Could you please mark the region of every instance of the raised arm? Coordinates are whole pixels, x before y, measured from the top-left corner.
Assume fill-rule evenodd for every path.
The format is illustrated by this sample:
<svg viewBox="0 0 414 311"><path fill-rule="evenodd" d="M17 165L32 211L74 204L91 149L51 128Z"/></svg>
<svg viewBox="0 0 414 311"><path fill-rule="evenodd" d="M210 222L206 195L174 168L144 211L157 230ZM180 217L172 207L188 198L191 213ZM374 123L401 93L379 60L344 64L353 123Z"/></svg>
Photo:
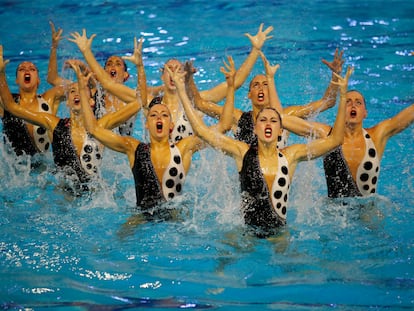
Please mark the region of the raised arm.
<svg viewBox="0 0 414 311"><path fill-rule="evenodd" d="M4 60L3 62L3 47L4 46L0 45L0 109L1 117L4 117L5 103L7 101L13 100L13 98L7 83L5 73L5 68L6 66L9 62L9 60ZM6 97L3 99L4 95Z"/></svg>
<svg viewBox="0 0 414 311"><path fill-rule="evenodd" d="M71 81L67 80L58 75L57 54L57 49L60 41L62 37L63 30L59 28L56 32L54 24L51 20L49 23L51 28L52 34L52 44L49 58L48 69L47 82L53 86L64 85L71 83Z"/></svg>
<svg viewBox="0 0 414 311"><path fill-rule="evenodd" d="M337 76L341 74L343 63L344 65L343 51L339 52L336 48L333 61L329 62L323 58L322 62L332 71L332 77L330 82L322 98L318 100L305 105L297 106L290 106L284 108L284 114L294 115L301 118L307 118L311 117L315 114L326 110L335 106L338 91Z"/></svg>
<svg viewBox="0 0 414 311"><path fill-rule="evenodd" d="M233 59L230 55L228 58L228 64L224 60L224 65L219 70L224 74L227 84L227 94L225 103L222 107L210 102L208 102L202 99L193 79L193 74L195 70L190 62L186 62L184 67L186 72L185 78L186 92L187 96L194 102L196 107L203 107L211 105L211 107L216 107L215 112L213 116L220 119L214 127L214 129L222 133L229 131L232 128L234 120L233 116L234 108L234 94L235 90L234 85L234 80L236 72Z"/></svg>
<svg viewBox="0 0 414 311"><path fill-rule="evenodd" d="M66 91L72 81L64 78L58 74L57 55L57 50L59 42L62 38L62 34L63 30L59 28L56 32L54 24L50 21L50 25L52 33L52 45L49 60L48 69L47 82L53 86L53 88L49 89L42 95L52 106L52 113L56 116L60 103L66 99ZM81 68L83 72L87 73L88 69L86 65L81 61L79 60L73 60L78 63ZM67 68L66 64L64 68Z"/></svg>
<svg viewBox="0 0 414 311"><path fill-rule="evenodd" d="M52 21L48 23L50 23L52 34L52 44L51 51L49 59L47 81L48 83L54 86L60 86L67 87L72 81L68 79L63 78L58 74L57 55L57 50L59 43L62 38L62 34L63 30L59 28L56 32L55 27ZM89 73L89 68L80 60L75 59L69 61L74 62L78 64L83 74L86 75ZM68 67L66 60L64 68Z"/></svg>
<svg viewBox="0 0 414 311"><path fill-rule="evenodd" d="M257 34L253 36L247 33L245 34L249 39L251 41L252 47L251 51L246 59L237 71L235 79L235 90L241 87L246 80L250 73L253 67L266 40L267 40L273 37L268 35L274 28L270 26L263 30L263 22L259 27ZM205 100L215 102L219 102L226 96L226 92L227 84L224 82L209 90L202 91L201 95Z"/></svg>
<svg viewBox="0 0 414 311"><path fill-rule="evenodd" d="M223 106L223 111L218 123L217 122L216 128L219 132L224 133L228 131L232 128L233 122L234 107L235 79L236 72L233 59L231 56L228 56L228 63L224 62L224 67L221 67L220 70L224 75L226 79L227 85L227 89L226 100Z"/></svg>
<svg viewBox="0 0 414 311"><path fill-rule="evenodd" d="M191 73L187 70L187 73L185 77L186 81L186 88L187 94L194 103L195 107L207 115L216 119L220 119L224 112L225 104L223 106L219 105L212 101L207 100L201 97L201 95L193 79L193 73L195 72L195 68ZM235 88L233 84L233 88L227 91L232 97L233 104L231 120L230 128L237 125L237 123L243 111L234 108L234 94ZM227 131L227 125L220 131L223 132ZM234 63L232 58L232 62L230 66L234 68ZM226 68L230 68L229 65L224 62ZM220 67L220 71L224 73L223 71L224 67ZM226 123L228 119L229 115L227 111ZM226 77L226 86L229 82ZM237 72L233 73L237 76ZM227 101L227 95L226 97L226 103Z"/></svg>
<svg viewBox="0 0 414 311"><path fill-rule="evenodd" d="M48 130L53 130L57 124L59 120L56 116L48 113L37 112L29 110L15 103L6 80L5 68L9 60L3 60L3 48L0 44L0 96L2 100L0 102L3 106L3 109L8 111L12 114L19 118L23 119L28 122L45 128Z"/></svg>
<svg viewBox="0 0 414 311"><path fill-rule="evenodd" d="M5 109L5 101L9 101L14 99L13 98L7 83L5 74L5 70L6 66L9 62L9 60L4 60L3 57L3 47L4 46L0 45L0 79L1 77L0 86L0 105L2 109Z"/></svg>
<svg viewBox="0 0 414 311"><path fill-rule="evenodd" d="M127 154L131 164L135 148L136 146L133 138L121 136L116 134L110 130L100 127L94 115L89 102L90 97L88 87L88 81L91 77L91 73L84 77L78 65L72 63L70 64L77 75L80 95L81 103L82 114L84 119L86 130L94 137L107 147L119 152Z"/></svg>
<svg viewBox="0 0 414 311"><path fill-rule="evenodd" d="M279 68L279 65L272 66L267 59L264 54L265 53L260 52L263 63L265 70L268 83L269 93L269 99L270 107L275 108L279 112L282 117L283 121L283 127L299 136L312 136L318 138L327 136L326 132L331 128L326 125L320 123L307 121L295 116L293 116L286 114L282 107L277 91L274 77L276 72Z"/></svg>
<svg viewBox="0 0 414 311"><path fill-rule="evenodd" d="M77 44L87 63L92 71L94 72L97 79L102 85L105 89L125 102L132 102L136 97L136 91L132 89L121 83L117 83L113 81L109 75L101 65L97 61L92 53L91 48L92 42L96 35L95 33L88 39L86 35L86 31L84 28L81 36L78 32L73 32L68 40Z"/></svg>
<svg viewBox="0 0 414 311"><path fill-rule="evenodd" d="M352 73L353 69L349 67L344 78L338 75L337 76L338 80L337 84L339 85L340 89L340 99L336 119L331 134L325 138L321 138L314 140L309 143L305 145L294 145L290 147L287 147L289 154L292 149L296 154L291 159L296 162L308 160L316 158L321 156L332 150L343 143L345 126L346 104L346 97L347 89L349 78Z"/></svg>
<svg viewBox="0 0 414 311"><path fill-rule="evenodd" d="M130 56L123 56L122 59L130 61L136 65L138 81L136 92L137 92L137 97L140 98L143 108L146 109L148 108L148 93L146 75L143 63L142 52L143 38L141 38L139 42L135 36L134 41L134 53Z"/></svg>
<svg viewBox="0 0 414 311"><path fill-rule="evenodd" d="M259 52L265 69L266 77L268 82L269 94L269 101L270 107L274 108L280 113L278 114L283 114L283 109L277 91L274 77L276 73L280 66L278 64L273 66L271 65L265 56L263 52Z"/></svg>
<svg viewBox="0 0 414 311"><path fill-rule="evenodd" d="M173 80L177 88L177 91L186 114L196 134L213 147L220 149L234 158L235 158L238 168L241 169L242 159L249 146L242 142L237 141L221 133L210 128L206 125L204 123L200 116L195 111L185 91L184 78L185 72L180 72L177 70L173 71L169 68L166 68Z"/></svg>
<svg viewBox="0 0 414 311"><path fill-rule="evenodd" d="M405 129L409 126L414 122L414 104L412 104L401 111L393 117L385 120L379 123L368 131L372 136L376 146L379 156L382 157L387 142L389 138L399 133Z"/></svg>
<svg viewBox="0 0 414 311"><path fill-rule="evenodd" d="M117 111L105 114L98 122L99 126L106 129L112 129L117 127L124 123L134 115L138 113L140 109L141 105L137 99L135 99L135 100L129 103L118 110Z"/></svg>
<svg viewBox="0 0 414 311"><path fill-rule="evenodd" d="M307 137L318 138L322 138L328 136L331 129L329 125L317 122L313 122L294 116L283 114L282 117L283 127L289 131L297 135Z"/></svg>

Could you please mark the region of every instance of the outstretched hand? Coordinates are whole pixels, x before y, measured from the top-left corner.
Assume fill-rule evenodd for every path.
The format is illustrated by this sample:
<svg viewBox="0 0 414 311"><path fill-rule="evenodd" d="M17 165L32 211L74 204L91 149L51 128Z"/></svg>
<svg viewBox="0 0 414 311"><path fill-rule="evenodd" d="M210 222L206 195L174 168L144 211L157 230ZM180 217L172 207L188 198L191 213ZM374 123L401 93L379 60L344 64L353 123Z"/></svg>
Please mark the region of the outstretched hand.
<svg viewBox="0 0 414 311"><path fill-rule="evenodd" d="M274 27L270 26L263 31L263 22L260 26L258 31L256 35L254 36L251 35L247 33L245 34L250 40L253 47L259 50L260 50L267 39L273 38L273 35L268 36L268 34L274 29L272 28Z"/></svg>
<svg viewBox="0 0 414 311"><path fill-rule="evenodd" d="M86 35L86 29L83 29L82 35L81 35L77 32L73 32L70 34L72 38L68 38L68 40L77 44L79 48L82 53L86 51L91 49L92 42L93 40L96 36L96 34L92 34L90 38L88 39Z"/></svg>
<svg viewBox="0 0 414 311"><path fill-rule="evenodd" d="M89 85L94 85L95 83L94 73L90 71L88 67L85 67L85 65L82 61L75 59L65 60L65 69L69 68L73 69L77 76L78 80L83 79L84 82Z"/></svg>
<svg viewBox="0 0 414 311"><path fill-rule="evenodd" d="M82 76L82 71L80 67L79 62L76 60L68 60L64 62L66 63L65 64L66 68L70 68L73 69L76 74L78 78Z"/></svg>
<svg viewBox="0 0 414 311"><path fill-rule="evenodd" d="M142 48L144 39L141 37L139 41L139 43L136 37L134 39L134 51L132 55L130 56L122 56L122 59L129 61L135 64L136 66L143 65L142 52Z"/></svg>
<svg viewBox="0 0 414 311"><path fill-rule="evenodd" d="M89 67L82 61L78 59L69 59L64 62L64 69L70 68L74 69L73 68L72 64L78 65L79 66L81 70L84 75L90 72Z"/></svg>
<svg viewBox="0 0 414 311"><path fill-rule="evenodd" d="M341 94L346 94L348 86L350 76L351 76L354 70L354 68L350 66L348 66L347 69L347 71L344 77L342 77L338 74L336 73L332 73L335 75L338 80L339 81L334 82L333 80L332 82L340 87Z"/></svg>
<svg viewBox="0 0 414 311"><path fill-rule="evenodd" d="M63 29L60 28L56 31L54 23L51 21L49 21L50 27L51 27L52 35L52 47L57 48L57 47L59 43L62 38Z"/></svg>
<svg viewBox="0 0 414 311"><path fill-rule="evenodd" d="M6 66L9 62L9 60L3 60L3 47L4 46L0 45L0 73L4 73L5 72L5 68Z"/></svg>
<svg viewBox="0 0 414 311"><path fill-rule="evenodd" d="M177 88L181 88L185 87L185 78L186 72L179 67L177 66L173 68L171 68L167 66L165 66L165 70L166 70L170 77L173 81Z"/></svg>
<svg viewBox="0 0 414 311"><path fill-rule="evenodd" d="M224 67L220 67L220 70L224 75L228 85L234 85L235 78L236 74L236 70L233 58L231 57L233 56L228 56L227 59L228 59L228 63L227 64L225 60L222 62L224 63Z"/></svg>
<svg viewBox="0 0 414 311"><path fill-rule="evenodd" d="M279 63L273 66L272 66L267 59L262 51L260 51L260 55L264 66L265 70L267 76L274 77L275 74L280 67Z"/></svg>
<svg viewBox="0 0 414 311"><path fill-rule="evenodd" d="M340 52L340 54L337 48L335 51L334 58L332 62L328 62L327 60L323 59L322 58L322 62L330 68L333 73L340 74L342 70L342 67L344 63L343 55L343 51Z"/></svg>

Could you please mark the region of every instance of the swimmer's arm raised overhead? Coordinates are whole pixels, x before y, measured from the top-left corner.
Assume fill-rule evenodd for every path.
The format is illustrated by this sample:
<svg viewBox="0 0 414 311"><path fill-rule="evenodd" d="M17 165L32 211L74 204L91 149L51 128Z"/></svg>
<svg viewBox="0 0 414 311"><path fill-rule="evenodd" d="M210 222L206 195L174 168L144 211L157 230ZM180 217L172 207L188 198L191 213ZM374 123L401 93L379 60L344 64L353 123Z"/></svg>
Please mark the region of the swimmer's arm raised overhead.
<svg viewBox="0 0 414 311"><path fill-rule="evenodd" d="M308 106L304 106L304 108L298 112L298 117L295 113L289 114L290 107L284 108L282 116L283 124L284 128L297 135L302 136L308 137L319 138L327 137L331 130L331 126L321 123L317 122L313 122L302 119L302 118L312 114L311 113L322 107L318 106L312 106L312 104ZM324 60L323 61L332 71L332 80L330 84L334 85L335 99L338 86L337 84L339 72L342 71L342 66L343 62L342 57L342 53L338 55L338 50L336 50L334 60L331 64ZM323 101L314 102L318 104L324 103ZM333 105L336 104L334 100ZM328 101L324 102L327 103Z"/></svg>
<svg viewBox="0 0 414 311"><path fill-rule="evenodd" d="M63 30L59 28L56 32L55 27L52 21L49 22L52 32L52 45L49 59L48 68L47 82L54 86L60 86L67 87L72 81L68 79L63 78L58 74L57 55L57 49L60 42L62 38L62 34ZM64 69L68 67L67 63L68 61L72 62L76 62L79 66L84 75L88 74L89 70L85 63L80 60L73 59L65 61L65 65Z"/></svg>
<svg viewBox="0 0 414 311"><path fill-rule="evenodd" d="M270 26L263 30L263 22L259 27L257 34L253 36L247 33L245 34L250 40L252 45L252 49L250 53L246 59L237 71L235 79L235 88L236 90L241 87L249 75L253 67L266 40L274 37L268 35L274 28ZM226 92L227 84L224 82L209 90L202 91L201 95L205 100L214 102L216 103L221 101L226 96Z"/></svg>
<svg viewBox="0 0 414 311"><path fill-rule="evenodd" d="M52 131L57 124L60 119L55 116L48 113L37 112L26 109L15 103L6 80L5 69L6 66L9 61L7 60L3 61L3 47L4 46L0 45L0 96L2 100L3 109L8 111L12 114L18 117L23 119L28 122L45 128Z"/></svg>
<svg viewBox="0 0 414 311"><path fill-rule="evenodd" d="M212 146L221 150L234 158L239 169L241 168L243 156L247 151L249 147L246 143L235 140L219 132L208 127L196 112L189 99L185 90L184 79L185 72L180 72L177 70L173 71L169 68L165 68L171 76L177 88L177 91L187 116L197 136L201 137L205 141Z"/></svg>
<svg viewBox="0 0 414 311"><path fill-rule="evenodd" d="M225 103L224 102L222 115L220 117L219 121L216 126L216 130L222 133L229 131L232 127L233 123L234 108L235 90L235 80L236 72L234 63L233 59L230 55L228 58L228 64L224 61L224 67L221 67L220 70L224 75L226 79L227 85L227 91Z"/></svg>
<svg viewBox="0 0 414 311"><path fill-rule="evenodd" d="M117 111L105 114L98 122L98 125L104 128L108 129L112 129L118 126L123 123L134 115L138 112L141 106L136 98L135 100L129 103L121 108ZM65 63L70 67L75 70L80 70L80 76L78 76L78 80L81 79L83 80L86 79L87 85L90 85L90 80L93 79L92 73L84 74L82 67L76 60L69 60ZM89 100L93 105L93 100L90 95L89 96ZM90 93L90 90L86 90L89 92Z"/></svg>
<svg viewBox="0 0 414 311"><path fill-rule="evenodd" d="M193 61L186 61L184 64L184 70L186 73L184 77L185 83L186 92L189 99L194 105L196 107L203 107L207 101L201 98L201 97L200 93L195 83L194 78L194 74L196 70L193 65Z"/></svg>
<svg viewBox="0 0 414 311"><path fill-rule="evenodd" d="M57 50L59 43L62 38L63 29L60 28L56 31L54 24L51 20L49 23L51 28L52 34L52 44L49 59L48 67L47 82L53 86L64 85L71 83L71 81L67 80L58 75L57 54Z"/></svg>
<svg viewBox="0 0 414 311"><path fill-rule="evenodd" d="M44 99L53 98L51 102L52 106L52 113L56 116L58 109L59 105L62 101L66 99L66 88L73 82L69 80L62 77L58 74L57 55L57 50L59 42L62 38L62 34L63 30L59 28L57 32L52 21L49 22L51 28L52 34L52 45L50 54L48 67L47 82L55 87L46 91L43 95ZM89 70L85 64L80 60L76 60L82 68L82 71L86 73ZM67 67L65 64L65 68Z"/></svg>
<svg viewBox="0 0 414 311"><path fill-rule="evenodd" d="M136 97L136 93L135 89L130 88L123 84L114 82L109 75L102 66L98 63L93 54L91 50L92 42L96 35L95 33L88 39L86 35L86 31L84 28L81 36L78 32L73 32L68 40L77 44L87 63L92 71L94 72L95 76L105 89L120 99L125 102L132 102Z"/></svg>
<svg viewBox="0 0 414 311"><path fill-rule="evenodd" d="M204 141L195 134L194 135L190 135L182 139L176 144L179 149L182 156L182 163L187 173L191 165L192 159L192 155L196 152L200 150L205 148L206 144ZM191 61L187 61L184 65L185 76L183 76L184 84L184 88L186 91L188 101L192 106L192 102L203 101L201 98L198 90L193 79L193 75L195 70Z"/></svg>
<svg viewBox="0 0 414 311"><path fill-rule="evenodd" d="M226 100L224 104L220 109L221 110L218 123L214 125L214 129L222 133L229 131L233 127L234 95L235 89L234 85L234 81L236 72L233 59L230 55L228 58L228 64L223 60L224 66L220 67L220 71L224 74L227 84L227 91ZM193 79L193 74L195 70L190 62L186 62L185 67L186 74L185 77L185 83L187 91L187 96L193 99L196 106L204 105L205 100L201 98L200 94L197 88Z"/></svg>
<svg viewBox="0 0 414 311"><path fill-rule="evenodd" d="M270 106L278 111L281 116L283 113L283 109L277 91L275 81L275 74L279 68L280 67L278 64L273 66L271 65L265 56L263 52L260 51L260 55L265 69L266 77L268 82L269 96L269 102Z"/></svg>
<svg viewBox="0 0 414 311"><path fill-rule="evenodd" d="M233 81L233 85L230 90L227 90L226 101L223 106L219 105L214 102L202 98L194 81L193 76L195 70L194 68L190 75L187 70L186 80L187 94L194 103L195 107L207 115L216 119L221 119L225 109L227 101L232 101L232 112L231 119L227 118L231 116L228 114L229 108L227 108L225 126L221 132L227 131L227 121L231 122L230 127L236 126L238 121L242 114L242 111L234 108L234 90L235 92L234 81L236 75L237 77L237 72L234 73ZM223 62L226 68L234 67L234 61L230 56L228 57L230 66L224 61ZM220 70L223 74L224 67L221 67ZM226 83L228 89L228 87L229 82L226 78ZM229 94L232 98L227 98ZM230 64L230 57L232 62Z"/></svg>
<svg viewBox="0 0 414 311"><path fill-rule="evenodd" d="M164 85L154 86L148 86L147 83L145 68L143 63L142 52L142 47L144 39L142 37L139 42L139 44L136 38L134 40L134 51L133 55L129 56L125 56L121 57L125 60L128 60L135 64L137 68L138 82L137 88L137 92L141 93L142 102L143 104L143 108L148 109L149 100L148 99L148 94L151 94L151 98L158 96L162 96L164 91Z"/></svg>
<svg viewBox="0 0 414 311"><path fill-rule="evenodd" d="M130 56L123 56L122 59L127 60L135 64L137 70L138 82L136 91L137 93L137 97L140 98L143 108L146 109L148 108L148 93L146 75L143 62L142 53L143 37L138 41L136 37L134 39L134 53Z"/></svg>
<svg viewBox="0 0 414 311"><path fill-rule="evenodd" d="M80 95L81 107L86 129L89 133L107 147L116 151L127 154L130 162L133 161L134 153L135 149L139 142L131 137L117 135L113 132L100 126L93 113L89 101L90 97L88 94L89 90L87 84L92 74L86 76L82 75L80 68L76 65L72 63L72 67L77 75Z"/></svg>
<svg viewBox="0 0 414 311"><path fill-rule="evenodd" d="M394 116L379 123L373 127L367 130L372 137L375 143L379 155L381 158L385 148L386 144L389 138L399 133L405 129L409 126L414 123L414 103L404 109Z"/></svg>
<svg viewBox="0 0 414 311"><path fill-rule="evenodd" d="M346 107L346 95L349 78L353 70L350 66L344 78L337 75L338 79L337 83L340 88L340 99L336 119L331 134L327 137L316 139L305 145L301 144L290 146L284 149L291 161L296 163L301 161L310 160L321 156L332 150L343 143L344 138Z"/></svg>
<svg viewBox="0 0 414 311"><path fill-rule="evenodd" d="M302 118L307 118L311 117L317 113L322 112L326 110L335 106L337 96L338 88L337 83L338 79L336 75L341 75L342 67L344 63L343 55L343 51L339 52L336 48L333 61L329 62L324 59L322 61L325 65L329 67L332 72L332 77L328 86L322 98L313 102L309 103L305 105L284 107L284 113L286 114L293 115Z"/></svg>

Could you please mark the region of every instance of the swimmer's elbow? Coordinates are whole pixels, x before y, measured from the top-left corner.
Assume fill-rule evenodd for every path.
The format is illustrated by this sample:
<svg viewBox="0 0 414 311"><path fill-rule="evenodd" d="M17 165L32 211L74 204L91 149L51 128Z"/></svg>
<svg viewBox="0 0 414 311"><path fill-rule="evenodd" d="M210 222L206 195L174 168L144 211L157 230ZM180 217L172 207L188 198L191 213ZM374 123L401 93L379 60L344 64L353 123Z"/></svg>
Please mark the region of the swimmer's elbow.
<svg viewBox="0 0 414 311"><path fill-rule="evenodd" d="M219 132L224 134L225 133L229 132L232 128L232 124L221 124L219 123L217 128L217 132L218 130Z"/></svg>
<svg viewBox="0 0 414 311"><path fill-rule="evenodd" d="M332 134L333 146L333 148L335 148L343 144L344 140L344 136L343 133L339 134L334 134L336 133Z"/></svg>

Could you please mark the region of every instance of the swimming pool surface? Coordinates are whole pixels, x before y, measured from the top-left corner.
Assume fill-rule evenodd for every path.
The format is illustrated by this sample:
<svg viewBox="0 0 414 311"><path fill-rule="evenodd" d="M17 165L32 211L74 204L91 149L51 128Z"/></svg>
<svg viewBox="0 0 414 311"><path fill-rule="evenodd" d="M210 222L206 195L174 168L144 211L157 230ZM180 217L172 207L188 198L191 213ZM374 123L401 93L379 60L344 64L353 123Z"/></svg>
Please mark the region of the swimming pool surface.
<svg viewBox="0 0 414 311"><path fill-rule="evenodd" d="M102 181L88 197L72 197L60 188L61 176L51 174L53 163L51 157L45 159L45 166L31 171L27 161L18 162L0 146L0 308L16 310L137 310L145 307L159 310L181 308L232 310L405 310L414 308L414 198L413 183L414 127L410 127L388 141L382 162L378 194L364 199L352 199L340 202L327 199L321 159L299 165L293 182L288 212L288 224L276 242L244 235L239 209L238 176L232 160L208 148L195 157L185 185L185 194L172 204L182 210L181 220L172 222L154 222L128 228L123 225L131 215L135 200L134 183L125 156L108 150L104 153ZM6 73L12 91L16 91L14 72L19 62L26 60L35 62L41 73L40 91L47 89L46 75L51 42L50 19L68 35L86 28L88 36L97 33L92 48L101 64L108 55L132 53L134 36L144 38L144 59L148 82L159 85L159 69L171 56L183 60L192 59L199 72L195 77L200 89L207 89L224 80L219 70L223 59L231 54L239 66L250 51L250 42L244 33L256 34L260 23L274 27L273 39L265 43L263 50L270 61L281 66L275 79L283 105L303 104L321 97L330 79L330 72L321 61L322 57L331 61L336 48L343 50L346 64L356 67L349 88L359 89L366 97L368 110L367 127L395 114L414 102L414 27L414 2L410 1L208 1L86 1L77 3L59 0L52 1L3 1L0 13L0 43L4 49L4 58L10 60ZM81 56L74 44L64 39L58 49L60 69L65 59ZM248 110L247 83L236 92L236 107ZM333 123L336 107L315 117L319 121ZM146 137L141 113L133 133L137 137ZM130 80L126 83L132 87L136 84L136 72L129 63ZM251 75L262 72L264 67L259 59ZM290 143L303 140L292 135ZM68 115L62 104L59 114Z"/></svg>

